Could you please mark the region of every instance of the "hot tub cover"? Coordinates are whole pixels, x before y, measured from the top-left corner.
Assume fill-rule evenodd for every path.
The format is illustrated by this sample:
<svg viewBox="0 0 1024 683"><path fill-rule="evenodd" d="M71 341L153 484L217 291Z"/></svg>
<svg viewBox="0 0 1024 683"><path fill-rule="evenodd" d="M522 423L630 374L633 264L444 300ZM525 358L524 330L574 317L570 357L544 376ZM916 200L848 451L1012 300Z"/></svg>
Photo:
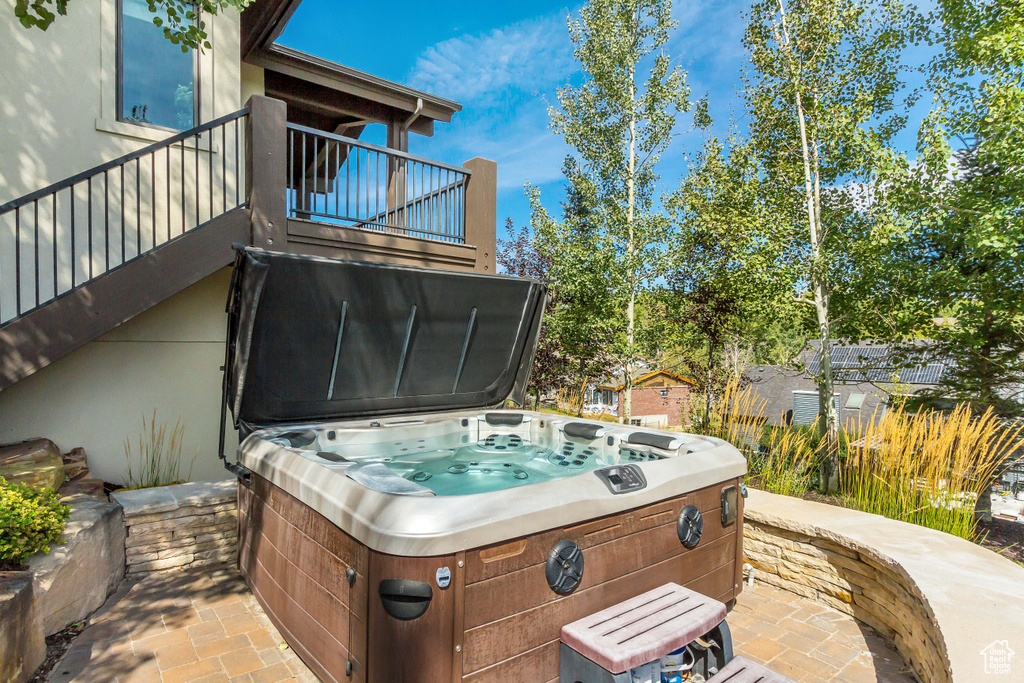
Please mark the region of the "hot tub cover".
<svg viewBox="0 0 1024 683"><path fill-rule="evenodd" d="M279 253L248 247L238 252L228 306L229 320L225 397L237 427L246 432L259 427L302 421L498 406L508 399L523 403L546 300L546 286L536 280Z"/></svg>

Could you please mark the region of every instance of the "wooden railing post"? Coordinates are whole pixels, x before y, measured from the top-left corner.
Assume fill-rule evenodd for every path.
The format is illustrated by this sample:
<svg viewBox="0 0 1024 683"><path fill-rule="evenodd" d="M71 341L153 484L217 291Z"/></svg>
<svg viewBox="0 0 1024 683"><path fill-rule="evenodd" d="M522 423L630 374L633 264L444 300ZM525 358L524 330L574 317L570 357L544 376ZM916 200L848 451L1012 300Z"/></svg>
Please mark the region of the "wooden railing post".
<svg viewBox="0 0 1024 683"><path fill-rule="evenodd" d="M492 273L496 271L495 255L496 245L496 217L497 163L492 160L476 157L465 162L462 166L471 172L465 195L465 243L477 247L476 271Z"/></svg>
<svg viewBox="0 0 1024 683"><path fill-rule="evenodd" d="M252 95L248 103L250 113L247 120L245 140L246 168L245 179L251 214L251 238L253 246L283 251L287 251L287 218L286 189L288 181L287 174L287 106L285 102L259 95Z"/></svg>

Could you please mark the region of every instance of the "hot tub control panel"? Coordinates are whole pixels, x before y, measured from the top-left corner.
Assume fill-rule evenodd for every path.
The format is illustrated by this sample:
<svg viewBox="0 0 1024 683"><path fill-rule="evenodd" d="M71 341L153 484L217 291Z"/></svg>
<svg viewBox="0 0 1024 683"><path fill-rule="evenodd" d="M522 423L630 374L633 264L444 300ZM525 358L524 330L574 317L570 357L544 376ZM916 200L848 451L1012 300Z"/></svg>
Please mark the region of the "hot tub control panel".
<svg viewBox="0 0 1024 683"><path fill-rule="evenodd" d="M647 482L638 465L626 464L606 467L598 469L594 472L614 495L640 490L646 487Z"/></svg>

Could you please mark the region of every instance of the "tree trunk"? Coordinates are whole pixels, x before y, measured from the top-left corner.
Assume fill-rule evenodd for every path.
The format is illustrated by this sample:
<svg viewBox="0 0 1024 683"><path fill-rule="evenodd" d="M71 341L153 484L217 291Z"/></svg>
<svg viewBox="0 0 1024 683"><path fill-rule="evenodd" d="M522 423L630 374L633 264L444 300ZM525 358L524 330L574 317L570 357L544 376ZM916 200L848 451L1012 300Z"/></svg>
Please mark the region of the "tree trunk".
<svg viewBox="0 0 1024 683"><path fill-rule="evenodd" d="M633 270L634 238L635 164L635 134L636 118L634 105L629 124L629 140L628 173L626 178L627 194L627 241L626 245L627 259L626 273L628 292L626 341L628 361L625 368L623 406L624 423L629 424L631 417L632 384L631 377L632 361L634 352L636 284ZM631 102L635 101L635 85L630 81L630 94Z"/></svg>
<svg viewBox="0 0 1024 683"><path fill-rule="evenodd" d="M833 492L839 489L838 414L835 408L833 375L831 364L829 300L830 294L826 277L823 271L822 242L820 177L819 172L816 135L809 137L807 129L807 114L803 100L800 82L790 56L788 60L791 83L794 89L796 114L798 121L804 176L804 187L811 251L810 276L814 306L819 327L820 353L820 366L818 378L820 414L818 424L823 450L819 486L823 492ZM783 1L779 0L784 46L787 50L791 47Z"/></svg>

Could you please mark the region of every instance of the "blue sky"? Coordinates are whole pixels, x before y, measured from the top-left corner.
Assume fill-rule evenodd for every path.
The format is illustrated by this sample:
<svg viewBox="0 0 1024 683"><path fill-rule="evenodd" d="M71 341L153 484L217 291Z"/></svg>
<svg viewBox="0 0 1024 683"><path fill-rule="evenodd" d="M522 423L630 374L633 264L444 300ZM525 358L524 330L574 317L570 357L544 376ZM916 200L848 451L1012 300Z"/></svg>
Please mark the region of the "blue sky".
<svg viewBox="0 0 1024 683"><path fill-rule="evenodd" d="M433 138L411 135L410 152L456 164L478 155L498 161L498 233L503 238L505 217L512 217L517 227L529 223L529 207L523 190L526 181L540 187L544 204L555 213L562 197L561 164L569 149L548 128L547 106L556 102L556 89L578 76L565 19L580 6L530 0L491 3L453 0L444 4L390 0L304 0L278 42L415 88L460 102L464 108L449 124L437 123ZM717 132L724 133L739 104L736 93L745 57L741 42L748 0L692 0L674 3L673 14L680 24L666 50L686 70L694 99L708 93ZM685 156L698 150L702 139L696 134L680 135L659 166L664 190L676 184L686 168ZM679 128L689 128L688 117ZM912 134L905 143L913 145Z"/></svg>

